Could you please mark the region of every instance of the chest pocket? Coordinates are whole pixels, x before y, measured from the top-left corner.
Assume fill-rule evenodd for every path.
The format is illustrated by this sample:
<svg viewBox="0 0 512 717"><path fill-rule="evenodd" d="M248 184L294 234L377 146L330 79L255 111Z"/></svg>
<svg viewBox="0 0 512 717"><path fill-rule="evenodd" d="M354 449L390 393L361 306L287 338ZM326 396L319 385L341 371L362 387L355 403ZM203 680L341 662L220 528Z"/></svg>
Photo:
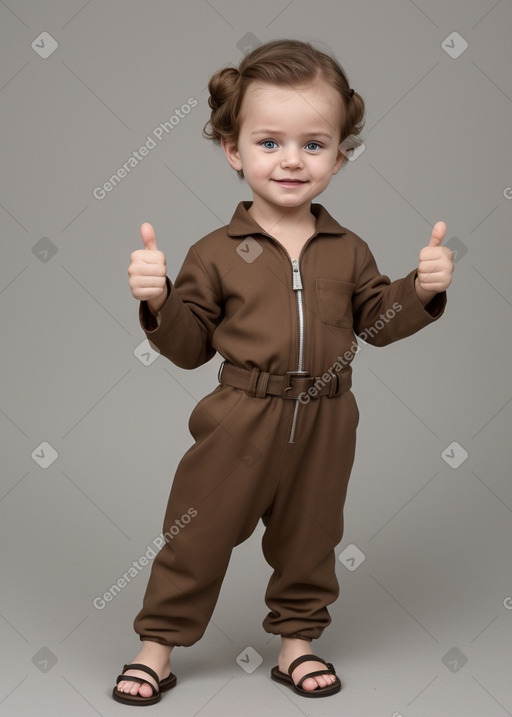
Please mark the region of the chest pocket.
<svg viewBox="0 0 512 717"><path fill-rule="evenodd" d="M355 285L351 283L328 278L322 278L316 277L316 291L318 303L319 315L322 322L326 324L342 328L352 328L353 322L351 299Z"/></svg>

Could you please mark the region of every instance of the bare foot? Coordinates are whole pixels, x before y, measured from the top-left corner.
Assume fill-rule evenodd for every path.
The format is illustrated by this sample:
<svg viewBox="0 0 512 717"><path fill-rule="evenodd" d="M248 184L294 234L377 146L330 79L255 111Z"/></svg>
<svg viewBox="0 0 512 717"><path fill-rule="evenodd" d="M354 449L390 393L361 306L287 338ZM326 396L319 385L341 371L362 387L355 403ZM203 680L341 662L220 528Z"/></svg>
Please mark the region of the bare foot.
<svg viewBox="0 0 512 717"><path fill-rule="evenodd" d="M167 677L171 673L170 656L173 647L164 645L148 640L143 640L141 649L134 659L128 664L141 663L149 667L155 671L159 677L160 681ZM118 683L117 687L118 691L133 695L139 694L142 697L151 697L153 693L149 685L127 680L123 680ZM130 669L123 674L130 675L142 678L153 684L157 692L159 688L158 685L150 675L140 670Z"/></svg>
<svg viewBox="0 0 512 717"><path fill-rule="evenodd" d="M282 645L278 660L278 667L283 673L288 674L289 667L293 660L302 655L308 654L312 654L311 644L309 641L296 638L289 638L282 636ZM303 676L310 672L327 669L324 663L313 661L308 661L297 666L293 671L291 677L296 685ZM333 683L336 679L335 675L329 674L326 674L306 679L302 685L303 689L312 691L320 687L325 687Z"/></svg>

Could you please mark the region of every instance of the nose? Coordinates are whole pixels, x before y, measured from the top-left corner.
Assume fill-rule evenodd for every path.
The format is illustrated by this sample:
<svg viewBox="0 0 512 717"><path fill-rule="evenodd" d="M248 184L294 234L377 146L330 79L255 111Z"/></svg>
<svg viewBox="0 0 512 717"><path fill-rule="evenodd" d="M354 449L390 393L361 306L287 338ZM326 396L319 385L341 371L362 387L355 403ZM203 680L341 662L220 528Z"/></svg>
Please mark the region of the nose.
<svg viewBox="0 0 512 717"><path fill-rule="evenodd" d="M285 148L281 162L281 166L284 168L295 168L303 166L303 162L300 155L300 151L298 148L289 146L290 147Z"/></svg>

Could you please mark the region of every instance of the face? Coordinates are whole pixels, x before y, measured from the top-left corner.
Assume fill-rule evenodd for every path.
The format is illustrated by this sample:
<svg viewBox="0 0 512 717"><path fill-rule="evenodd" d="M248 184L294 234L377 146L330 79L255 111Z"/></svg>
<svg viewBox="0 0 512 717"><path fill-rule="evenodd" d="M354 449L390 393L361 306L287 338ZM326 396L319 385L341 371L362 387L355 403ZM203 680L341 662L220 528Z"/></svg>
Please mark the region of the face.
<svg viewBox="0 0 512 717"><path fill-rule="evenodd" d="M305 207L327 187L332 176L338 172L344 161L344 156L339 149L343 110L339 94L323 81L305 86L289 87L254 81L247 88L242 105L240 130L237 144L221 141L229 163L236 170L243 170L245 178L252 190L255 204L291 209Z"/></svg>

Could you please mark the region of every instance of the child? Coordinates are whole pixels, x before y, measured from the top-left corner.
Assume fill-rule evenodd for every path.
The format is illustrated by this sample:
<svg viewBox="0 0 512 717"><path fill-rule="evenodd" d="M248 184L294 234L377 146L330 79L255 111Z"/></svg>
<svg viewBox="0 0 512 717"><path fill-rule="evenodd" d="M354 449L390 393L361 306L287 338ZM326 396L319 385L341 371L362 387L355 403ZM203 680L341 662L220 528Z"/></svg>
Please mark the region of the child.
<svg viewBox="0 0 512 717"><path fill-rule="evenodd" d="M359 413L351 387L351 362L357 347L354 334L363 334L368 342L380 347L414 333L442 316L453 269L451 250L440 246L447 228L442 221L434 226L429 245L420 252L418 267L396 282L380 274L367 244L313 201L345 163L339 145L349 134L357 135L363 126L364 104L335 60L300 41L277 40L258 47L243 59L238 70L230 66L215 73L209 83L211 116L206 136L221 144L228 162L249 185L254 200L240 202L229 224L193 243L173 284L166 274L165 255L158 248L151 224L140 227L145 248L132 253L129 271L132 295L140 301L139 318L147 337L163 355L181 368L192 369L210 360L217 351L225 359L219 372L219 384L194 407L188 425L195 442L182 457L176 471L162 528L166 541L154 560L141 611L133 625L144 645L118 678L113 697L128 704L152 704L177 683L168 658L174 645L189 646L201 639L213 612L232 550L251 535L261 517L265 528L261 549L273 572L264 597L270 611L262 623L266 632L282 636L281 652L270 677L309 698L335 694L342 687L333 665L312 653L311 644L331 622L327 608L340 594L335 571L335 549L343 536L343 509L353 458Z"/></svg>

